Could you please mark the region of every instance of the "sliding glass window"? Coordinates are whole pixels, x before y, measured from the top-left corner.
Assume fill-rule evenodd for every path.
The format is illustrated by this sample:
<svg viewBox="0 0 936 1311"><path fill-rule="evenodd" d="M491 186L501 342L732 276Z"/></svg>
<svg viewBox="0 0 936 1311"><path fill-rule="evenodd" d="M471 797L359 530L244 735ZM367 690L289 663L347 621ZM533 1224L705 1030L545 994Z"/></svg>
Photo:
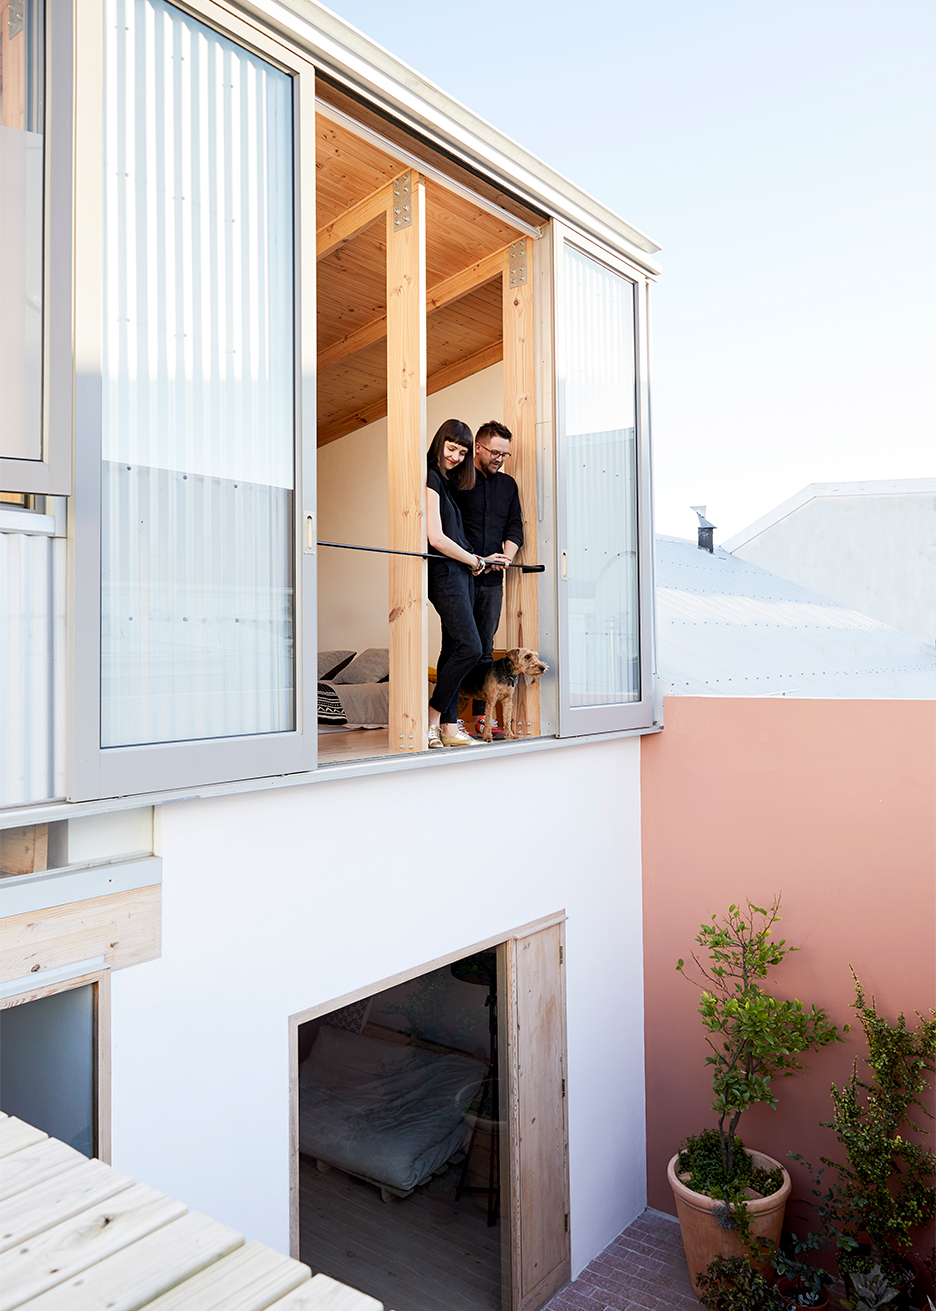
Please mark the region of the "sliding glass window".
<svg viewBox="0 0 936 1311"><path fill-rule="evenodd" d="M38 461L42 459L43 258L44 244L45 16L43 0L0 0L0 196L2 200L0 227L0 390L3 400L0 428L0 454L8 459Z"/></svg>
<svg viewBox="0 0 936 1311"><path fill-rule="evenodd" d="M560 439L560 626L563 654L560 695L561 732L570 734L636 726L634 709L641 701L640 548L638 510L640 475L639 283L568 242L562 242L558 275L561 290L558 351Z"/></svg>
<svg viewBox="0 0 936 1311"><path fill-rule="evenodd" d="M164 0L106 0L101 602L101 746L106 748L292 731L296 727L294 446L296 390L293 85L289 75Z"/></svg>

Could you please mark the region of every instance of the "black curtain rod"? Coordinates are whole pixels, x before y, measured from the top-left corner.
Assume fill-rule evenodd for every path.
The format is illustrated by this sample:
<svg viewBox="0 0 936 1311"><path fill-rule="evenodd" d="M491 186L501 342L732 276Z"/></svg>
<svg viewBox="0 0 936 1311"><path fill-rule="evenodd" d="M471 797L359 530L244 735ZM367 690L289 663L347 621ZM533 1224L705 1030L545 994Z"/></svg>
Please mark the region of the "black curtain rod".
<svg viewBox="0 0 936 1311"><path fill-rule="evenodd" d="M379 553L400 555L423 559L448 559L444 555L434 552L423 553L342 543L320 541L316 544L321 547L329 547ZM519 569L525 573L538 573L545 572L545 564L511 564L504 567Z"/></svg>

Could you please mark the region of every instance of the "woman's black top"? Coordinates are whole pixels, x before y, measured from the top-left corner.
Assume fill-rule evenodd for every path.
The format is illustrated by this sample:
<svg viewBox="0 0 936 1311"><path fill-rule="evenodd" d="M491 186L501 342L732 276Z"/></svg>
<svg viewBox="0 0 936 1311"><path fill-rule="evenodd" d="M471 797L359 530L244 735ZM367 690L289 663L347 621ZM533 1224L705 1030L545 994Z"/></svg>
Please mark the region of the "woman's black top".
<svg viewBox="0 0 936 1311"><path fill-rule="evenodd" d="M474 554L466 538L460 509L454 499L447 481L436 468L428 467L425 485L439 495L441 524L443 533L470 554ZM467 570L468 566L460 562L448 559L448 565L456 565ZM430 567L441 562L430 559Z"/></svg>

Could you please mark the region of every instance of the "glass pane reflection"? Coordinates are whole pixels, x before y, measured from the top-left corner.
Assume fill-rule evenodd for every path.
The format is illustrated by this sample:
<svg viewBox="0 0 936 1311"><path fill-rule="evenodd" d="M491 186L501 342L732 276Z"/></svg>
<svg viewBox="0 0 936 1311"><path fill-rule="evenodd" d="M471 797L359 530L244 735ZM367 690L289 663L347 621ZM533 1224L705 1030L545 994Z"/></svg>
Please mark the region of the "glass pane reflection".
<svg viewBox="0 0 936 1311"><path fill-rule="evenodd" d="M568 566L568 667L571 706L619 704L639 699L636 473L635 293L633 283L567 245L565 249L564 376L565 489Z"/></svg>
<svg viewBox="0 0 936 1311"><path fill-rule="evenodd" d="M3 418L0 427L0 454L8 458L41 460L41 397L43 274L44 8L41 0L0 0L0 195L3 205L0 233L0 391L3 397Z"/></svg>

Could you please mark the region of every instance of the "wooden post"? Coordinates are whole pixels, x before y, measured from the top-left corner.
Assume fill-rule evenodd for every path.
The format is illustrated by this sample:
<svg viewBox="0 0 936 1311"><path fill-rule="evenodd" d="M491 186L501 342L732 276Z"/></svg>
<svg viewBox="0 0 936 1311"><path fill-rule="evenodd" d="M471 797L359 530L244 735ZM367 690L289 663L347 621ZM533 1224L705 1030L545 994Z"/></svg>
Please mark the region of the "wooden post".
<svg viewBox="0 0 936 1311"><path fill-rule="evenodd" d="M423 553L426 549L425 492L427 351L426 346L426 281L425 186L415 171L396 179L387 218L387 350L388 398L389 548ZM427 562L393 555L389 557L389 635L390 671L389 744L391 751L422 751L427 747L428 689Z"/></svg>
<svg viewBox="0 0 936 1311"><path fill-rule="evenodd" d="M517 558L524 563L537 563L537 532L534 311L532 269L532 240L523 238L510 247L503 275L504 422L513 435L509 471L518 484L523 516L524 545ZM538 612L537 575L508 569L505 596L506 643L508 650L518 646L538 650ZM520 736L539 735L539 685L535 680L528 687L521 678L517 691L517 731Z"/></svg>

